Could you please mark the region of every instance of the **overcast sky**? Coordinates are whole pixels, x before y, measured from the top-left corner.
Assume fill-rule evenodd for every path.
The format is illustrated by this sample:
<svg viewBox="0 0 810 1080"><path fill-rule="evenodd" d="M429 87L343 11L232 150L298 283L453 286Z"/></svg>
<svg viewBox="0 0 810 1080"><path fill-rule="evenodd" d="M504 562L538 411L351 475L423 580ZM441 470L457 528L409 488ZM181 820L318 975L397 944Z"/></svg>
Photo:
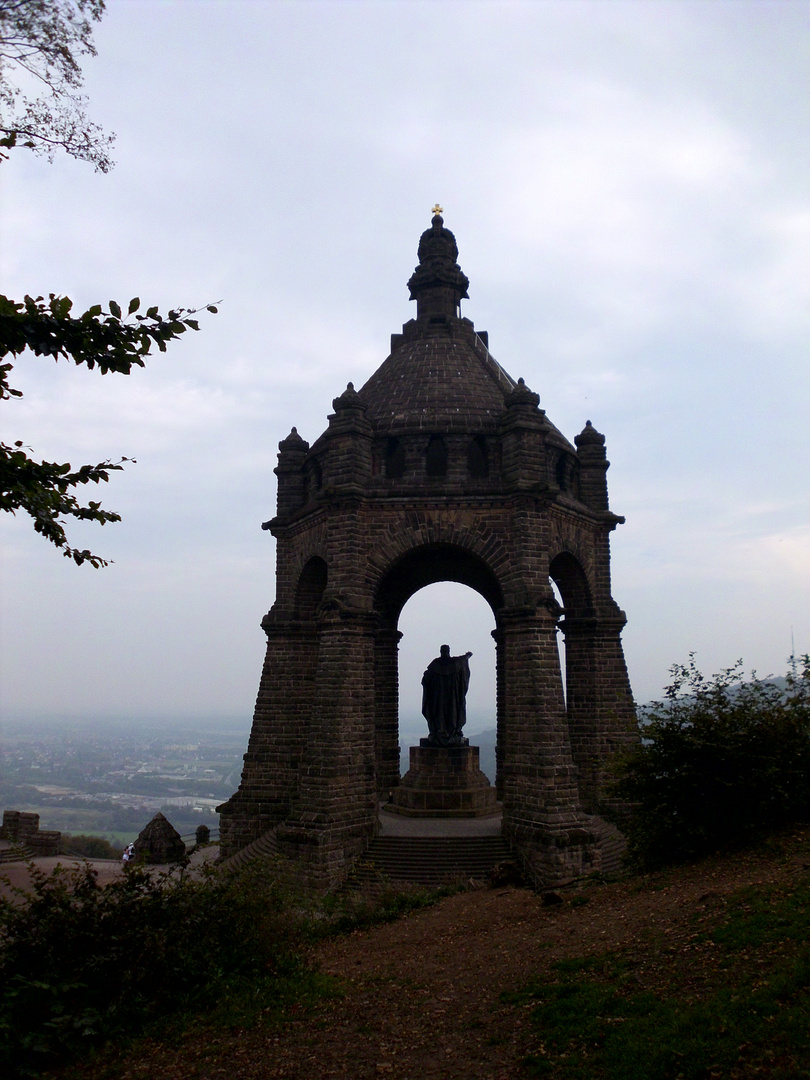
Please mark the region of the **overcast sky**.
<svg viewBox="0 0 810 1080"><path fill-rule="evenodd" d="M359 387L388 354L389 336L414 314L406 287L435 200L456 236L471 295L463 307L506 370L538 392L549 417L571 440L589 418L607 437L611 507L628 519L612 536L614 596L629 618L623 640L632 684L640 702L661 694L671 665L694 652L706 673L730 666L739 657L761 674L784 672L793 634L797 653L810 651L809 393L810 163L808 72L810 4L777 0L615 0L288 2L265 0L112 0L95 36L99 56L85 65L91 117L117 135L117 168L106 177L66 158L50 165L20 149L2 167L2 292L69 294L79 306L135 296L162 307L222 301L220 313L127 379L25 357L14 371L25 400L3 405L4 439L22 438L41 457L75 464L124 455L138 460L102 490L104 505L124 515L119 525L70 527L71 541L115 560L107 569L78 568L35 534L26 516L2 521L2 716L7 724L35 715L251 716L264 650L260 619L274 599L275 543L259 524L274 515L276 447L294 425L312 443L349 379ZM460 586L433 586L410 601L402 617L402 716L417 715L420 673L445 639L456 653L472 648L471 728L494 724L492 615L482 599Z"/></svg>

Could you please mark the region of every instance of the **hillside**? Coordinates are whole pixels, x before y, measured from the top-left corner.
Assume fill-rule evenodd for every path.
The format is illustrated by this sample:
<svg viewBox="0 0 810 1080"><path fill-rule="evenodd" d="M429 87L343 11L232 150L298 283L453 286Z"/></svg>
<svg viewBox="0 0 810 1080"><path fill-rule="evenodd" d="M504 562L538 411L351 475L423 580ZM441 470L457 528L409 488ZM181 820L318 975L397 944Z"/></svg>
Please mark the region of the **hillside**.
<svg viewBox="0 0 810 1080"><path fill-rule="evenodd" d="M334 980L335 993L308 1007L293 1005L279 1023L266 1021L247 1031L193 1026L171 1042L138 1041L111 1058L59 1075L72 1080L189 1080L193 1078L316 1080L323 1078L415 1080L501 1080L534 1076L620 1080L807 1078L810 1056L810 828L805 827L751 852L708 859L694 866L607 883L591 882L559 893L555 904L524 888L479 889L457 894L395 923L326 941L313 950L311 962Z"/></svg>

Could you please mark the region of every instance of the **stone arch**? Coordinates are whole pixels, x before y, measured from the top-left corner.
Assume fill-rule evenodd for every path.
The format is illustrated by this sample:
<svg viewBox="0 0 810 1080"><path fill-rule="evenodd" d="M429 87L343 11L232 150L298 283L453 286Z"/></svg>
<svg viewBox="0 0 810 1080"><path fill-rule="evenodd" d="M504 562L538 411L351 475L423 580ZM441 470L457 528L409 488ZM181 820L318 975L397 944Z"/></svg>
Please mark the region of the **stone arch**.
<svg viewBox="0 0 810 1080"><path fill-rule="evenodd" d="M470 549L459 544L440 541L418 543L396 558L380 577L375 590L374 608L384 618L397 618L408 599L421 588L442 581L453 581L468 585L483 596L496 614L504 603L503 592L497 574L486 560Z"/></svg>
<svg viewBox="0 0 810 1080"><path fill-rule="evenodd" d="M591 589L587 576L579 560L570 551L562 551L550 560L549 575L557 586L563 599L563 605L566 612L581 618L592 609Z"/></svg>
<svg viewBox="0 0 810 1080"><path fill-rule="evenodd" d="M417 542L389 562L378 576L374 592L374 608L378 621L375 637L375 703L374 707L375 753L378 791L382 799L399 781L399 693L398 646L401 636L398 627L399 617L407 601L422 588L443 581L451 581L466 585L481 595L490 606L496 618L504 602L503 591L497 574L486 560L466 547L448 542Z"/></svg>
<svg viewBox="0 0 810 1080"><path fill-rule="evenodd" d="M372 597L377 597L383 579L397 563L422 548L440 550L446 548L453 548L465 552L471 560L477 560L486 565L497 580L506 604L512 599L506 585L511 585L510 570L512 563L509 550L500 532L479 521L470 521L456 514L446 519L420 508L410 511L405 522L400 516L391 522L368 553L369 587ZM377 607L377 601L372 599L372 605Z"/></svg>
<svg viewBox="0 0 810 1080"><path fill-rule="evenodd" d="M317 609L323 598L328 580L328 568L324 559L319 556L313 556L305 564L299 577L296 589L294 605L294 614L297 619L309 621L314 620Z"/></svg>
<svg viewBox="0 0 810 1080"><path fill-rule="evenodd" d="M447 474L449 462L449 453L446 440L442 435L435 434L430 436L427 445L425 455L425 473L427 477L443 477Z"/></svg>

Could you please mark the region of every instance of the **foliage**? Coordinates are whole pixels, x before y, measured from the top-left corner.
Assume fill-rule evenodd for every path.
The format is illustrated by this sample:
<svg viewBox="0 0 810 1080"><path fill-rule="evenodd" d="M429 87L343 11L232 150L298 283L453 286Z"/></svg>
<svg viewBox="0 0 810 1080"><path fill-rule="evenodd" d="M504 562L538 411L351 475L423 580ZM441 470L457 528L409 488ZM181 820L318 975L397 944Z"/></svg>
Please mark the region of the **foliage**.
<svg viewBox="0 0 810 1080"><path fill-rule="evenodd" d="M7 148L22 145L52 160L59 148L72 157L92 163L98 171L107 172L114 166L109 152L115 137L88 120L85 112L86 100L82 94L83 77L79 57L97 55L92 39L92 22L100 20L105 10L104 0L0 0L0 135L0 146ZM20 83L33 89L30 96Z"/></svg>
<svg viewBox="0 0 810 1080"><path fill-rule="evenodd" d="M464 884L450 884L434 888L387 882L361 887L357 886L328 895L322 899L311 913L307 923L307 933L309 937L315 939L348 933L395 921L411 913L431 907L445 897L464 891Z"/></svg>
<svg viewBox="0 0 810 1080"><path fill-rule="evenodd" d="M62 358L102 373L129 374L134 366L142 367L153 345L165 353L168 342L181 336L188 328L199 330L196 310L176 309L163 316L155 305L141 315L139 298L132 298L124 315L119 304L110 300L108 312L96 304L80 315L72 315L72 300L51 294L46 302L42 296L17 302L0 295L0 361L0 400L23 397L20 391L10 386L9 379L13 366L6 358L17 357L28 350L39 356ZM0 510L13 513L21 508L33 518L34 528L79 565L86 561L96 568L107 565L105 560L85 549L69 546L62 518L67 517L104 523L120 521L120 514L102 509L100 502L89 500L84 506L73 492L78 486L107 482L111 471L120 471L127 458L74 468L70 464L34 460L29 454L20 439L11 446L0 442ZM216 307L208 304L207 310L216 314Z"/></svg>
<svg viewBox="0 0 810 1080"><path fill-rule="evenodd" d="M727 916L693 937L705 943L714 965L703 972L704 984L697 994L686 960L682 968L689 989L679 987L678 965L673 965L665 989L641 989L635 969L636 949L627 957L606 953L575 958L553 964L554 977L502 995L504 1002L530 1009L538 1042L524 1063L529 1077L555 1076L562 1080L708 1080L719 1077L764 1075L786 1079L806 1074L798 1063L806 1062L810 1047L810 949L806 942L810 921L810 882L805 875L786 895L760 886L730 897Z"/></svg>
<svg viewBox="0 0 810 1080"><path fill-rule="evenodd" d="M27 1076L71 1058L85 1058L90 1048L150 1029L170 1033L205 1018L208 1023L247 1027L288 1003L335 991L332 984L309 971L302 957L307 946L322 938L385 922L430 905L454 890L396 889L305 898L295 893L285 860L251 865L235 877L209 870L156 875L135 864L124 864L121 878L101 890L90 866L69 872L60 867L50 878L31 866L32 885L28 895L0 903L0 1074Z"/></svg>
<svg viewBox="0 0 810 1080"><path fill-rule="evenodd" d="M5 1075L35 1075L48 1066L116 1036L136 1032L146 1024L184 1010L207 1008L219 1001L235 1001L248 992L266 1006L287 977L299 970L297 917L279 889L256 876L226 877L212 872L203 876L154 874L129 864L120 879L101 890L89 865L69 873L60 868L49 878L32 867L32 891L27 903L0 901L0 1071Z"/></svg>
<svg viewBox="0 0 810 1080"><path fill-rule="evenodd" d="M628 837L630 855L637 864L649 867L693 859L710 852L736 846L791 822L810 820L810 656L803 657L801 669L776 682L742 678L742 662L708 680L693 663L672 667L673 679L664 699L647 707L642 718L642 742L622 761L613 794L633 808L620 822Z"/></svg>
<svg viewBox="0 0 810 1080"><path fill-rule="evenodd" d="M122 855L122 849L113 845L106 839L99 836L83 834L70 834L62 833L59 846L59 853L73 855L88 859L120 859Z"/></svg>
<svg viewBox="0 0 810 1080"><path fill-rule="evenodd" d="M92 38L92 23L100 20L105 10L104 0L0 0L0 148L24 146L53 160L56 149L93 164L97 171L108 172L114 164L108 154L114 138L86 118L80 57L97 55ZM116 301L110 301L107 313L97 304L77 318L70 315L72 301L51 293L48 302L27 295L22 303L0 296L0 359L29 350L40 356L62 357L101 371L129 374L133 365L141 366L153 343L161 350L189 327L199 329L191 310L170 311L165 319L154 306L131 321L126 321L139 310L140 300L131 300L126 319ZM97 568L108 565L103 558L68 544L62 517L101 523L120 521L120 514L103 509L97 500L82 504L74 493L76 488L108 481L110 472L120 471L127 457L73 468L70 464L34 460L20 439L11 446L0 442L0 510L13 513L22 508L33 518L34 528L79 565L86 562ZM22 396L7 383L12 364L0 363L0 400ZM27 94L27 87L36 88L40 96ZM0 150L0 160L9 157Z"/></svg>

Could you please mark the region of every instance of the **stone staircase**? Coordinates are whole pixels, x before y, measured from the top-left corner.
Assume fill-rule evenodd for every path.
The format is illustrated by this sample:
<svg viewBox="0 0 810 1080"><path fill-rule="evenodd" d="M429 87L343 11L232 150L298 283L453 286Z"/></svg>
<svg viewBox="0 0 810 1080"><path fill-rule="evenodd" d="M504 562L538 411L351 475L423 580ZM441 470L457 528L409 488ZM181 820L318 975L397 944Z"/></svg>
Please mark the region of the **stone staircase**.
<svg viewBox="0 0 810 1080"><path fill-rule="evenodd" d="M601 873L605 875L615 875L621 873L624 868L623 858L627 845L625 837L614 825L602 820L599 827L601 858Z"/></svg>
<svg viewBox="0 0 810 1080"><path fill-rule="evenodd" d="M511 860L509 848L500 836L454 836L442 837L384 836L375 838L352 872L350 883L354 886L377 883L382 879L431 887L435 887L459 878L486 880L491 870L500 863Z"/></svg>
<svg viewBox="0 0 810 1080"><path fill-rule="evenodd" d="M270 830L228 858L223 859L217 863L218 867L230 871L239 870L251 861L255 859L269 858L277 854L277 844L274 830Z"/></svg>
<svg viewBox="0 0 810 1080"><path fill-rule="evenodd" d="M500 835L469 836L465 835L436 836L392 835L383 834L376 837L354 867L345 887L354 888L381 884L387 881L434 887L459 879L487 880L492 869L499 864L514 861L508 846ZM623 868L622 858L627 842L617 828L600 820L601 873L609 875L618 874ZM269 858L277 854L275 833L272 829L232 856L217 864L224 870L238 870L254 859Z"/></svg>
<svg viewBox="0 0 810 1080"><path fill-rule="evenodd" d="M24 845L0 843L0 865L15 862L25 861L33 858L34 852L28 847Z"/></svg>

